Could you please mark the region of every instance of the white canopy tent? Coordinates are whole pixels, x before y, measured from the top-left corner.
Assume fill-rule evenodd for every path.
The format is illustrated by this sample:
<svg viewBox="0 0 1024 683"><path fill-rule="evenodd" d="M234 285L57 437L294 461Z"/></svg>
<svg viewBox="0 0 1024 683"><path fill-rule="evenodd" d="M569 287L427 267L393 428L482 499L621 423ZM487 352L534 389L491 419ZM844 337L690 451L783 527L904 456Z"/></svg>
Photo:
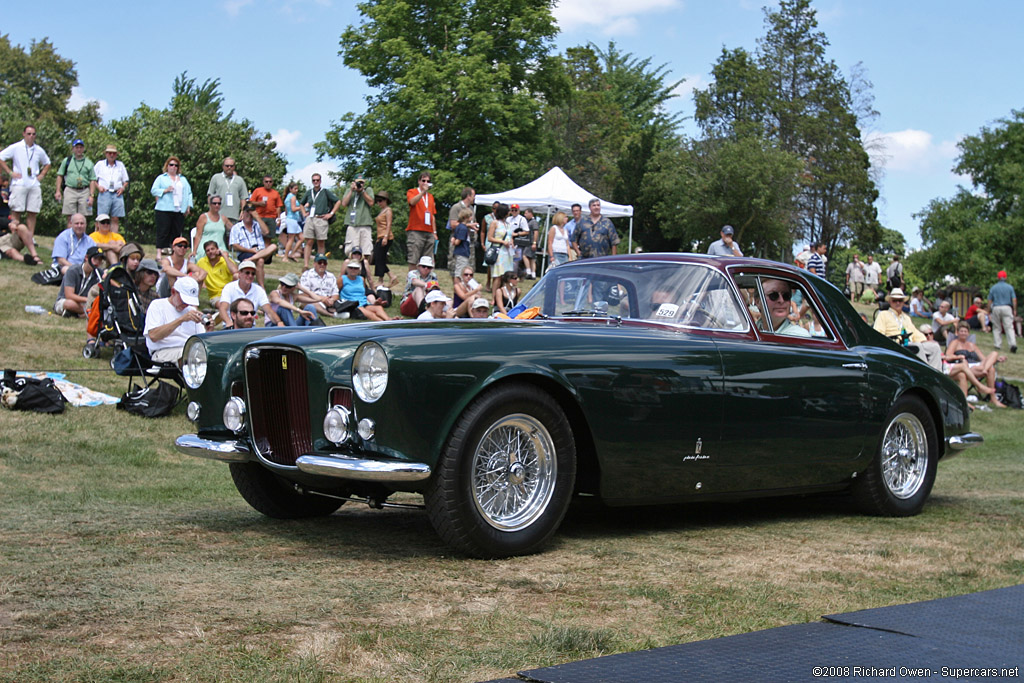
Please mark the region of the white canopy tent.
<svg viewBox="0 0 1024 683"><path fill-rule="evenodd" d="M532 208L536 214L546 213L547 217L542 240L546 239L547 230L552 212L560 210L570 214L572 204L579 203L583 208L584 216L588 211L588 203L595 195L577 184L557 166L538 178L518 188L498 193L476 195L476 206L487 206L496 201L508 204L519 204L521 208ZM601 215L607 217L630 217L629 249L631 253L633 207L629 205L619 205L600 198L601 202ZM539 248L541 256L546 252L546 248Z"/></svg>

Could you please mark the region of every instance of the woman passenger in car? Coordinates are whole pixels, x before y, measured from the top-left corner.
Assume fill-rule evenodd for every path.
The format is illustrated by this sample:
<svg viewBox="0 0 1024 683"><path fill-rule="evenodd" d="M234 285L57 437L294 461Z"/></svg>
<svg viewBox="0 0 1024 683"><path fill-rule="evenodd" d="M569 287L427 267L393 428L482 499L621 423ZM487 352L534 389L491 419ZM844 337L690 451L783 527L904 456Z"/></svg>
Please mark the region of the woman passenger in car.
<svg viewBox="0 0 1024 683"><path fill-rule="evenodd" d="M792 289L789 283L783 280L773 279L764 279L762 283L762 288L767 304L775 334L789 336L811 337L810 332L789 319L791 311L791 301L793 297Z"/></svg>

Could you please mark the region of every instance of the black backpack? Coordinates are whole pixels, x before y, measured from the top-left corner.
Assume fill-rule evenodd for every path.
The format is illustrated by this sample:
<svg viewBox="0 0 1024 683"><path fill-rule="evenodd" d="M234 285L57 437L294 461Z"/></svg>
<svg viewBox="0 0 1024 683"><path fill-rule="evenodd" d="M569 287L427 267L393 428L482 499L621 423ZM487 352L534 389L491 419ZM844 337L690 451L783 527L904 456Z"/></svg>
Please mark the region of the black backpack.
<svg viewBox="0 0 1024 683"><path fill-rule="evenodd" d="M155 381L152 385L144 387L125 393L117 405L117 409L147 418L161 417L169 415L178 402L179 390L170 384L162 381Z"/></svg>
<svg viewBox="0 0 1024 683"><path fill-rule="evenodd" d="M996 398L1002 403L1010 408L1019 409L1024 409L1024 403L1022 403L1022 396L1018 387L1004 380L997 380L996 385Z"/></svg>

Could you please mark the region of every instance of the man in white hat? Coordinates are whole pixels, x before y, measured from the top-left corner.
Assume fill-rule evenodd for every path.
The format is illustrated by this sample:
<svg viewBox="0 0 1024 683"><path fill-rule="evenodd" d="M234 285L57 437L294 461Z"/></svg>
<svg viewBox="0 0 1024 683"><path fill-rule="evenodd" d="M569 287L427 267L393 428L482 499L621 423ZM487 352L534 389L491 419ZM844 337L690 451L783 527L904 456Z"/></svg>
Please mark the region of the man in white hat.
<svg viewBox="0 0 1024 683"><path fill-rule="evenodd" d="M252 302L256 310L262 310L266 316L266 320L270 321L279 326L282 325L282 321L272 307L268 296L264 288L255 282L257 270L256 264L249 260L245 260L238 265L238 279L225 285L221 292L221 296L217 306L220 318L224 321L225 326L231 326L232 322L229 313L230 306L236 299L245 298Z"/></svg>
<svg viewBox="0 0 1024 683"><path fill-rule="evenodd" d="M170 297L153 301L146 314L146 324L144 330L147 347L153 360L157 362L181 361L184 346L189 337L207 331L213 327L203 325L203 314L195 307L199 305L199 284L192 278L187 276L176 279Z"/></svg>
<svg viewBox="0 0 1024 683"><path fill-rule="evenodd" d="M399 309L402 315L409 317L414 317L418 315L420 305L426 295L429 283L438 281L434 269L434 261L431 256L425 255L418 260L416 268L407 273L407 283Z"/></svg>
<svg viewBox="0 0 1024 683"><path fill-rule="evenodd" d="M893 340L898 344L905 346L912 344L918 345L927 338L917 329L909 315L903 309L906 301L906 297L902 289L897 287L891 290L885 299L891 304L888 310L880 311L873 325L874 329Z"/></svg>
<svg viewBox="0 0 1024 683"><path fill-rule="evenodd" d="M454 316L454 310L450 309L446 311L445 309L449 301L446 295L440 289L435 289L426 294L425 300L426 304L425 310L418 316L417 320L426 320L450 318Z"/></svg>

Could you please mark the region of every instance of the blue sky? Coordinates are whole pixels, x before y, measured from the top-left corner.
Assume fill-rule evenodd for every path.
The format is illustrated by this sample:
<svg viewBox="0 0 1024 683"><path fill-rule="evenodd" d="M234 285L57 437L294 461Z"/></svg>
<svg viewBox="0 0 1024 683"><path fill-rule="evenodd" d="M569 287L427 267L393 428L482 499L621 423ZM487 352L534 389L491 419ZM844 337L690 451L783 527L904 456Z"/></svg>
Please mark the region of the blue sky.
<svg viewBox="0 0 1024 683"><path fill-rule="evenodd" d="M58 0L40 5L8 2L3 12L3 29L13 42L27 46L34 39L49 38L61 54L75 61L80 82L72 101L98 100L107 119L128 115L141 101L160 108L167 105L174 76L186 70L200 81L219 77L227 106L274 136L289 161L289 171L307 179L311 171L333 169L330 159L317 163L312 147L336 119L348 111L362 112L367 91L361 76L345 67L338 55L341 30L360 20L354 3L337 0L178 0L168 3L109 3L109 9ZM883 170L879 211L883 225L901 231L911 247L921 246L918 225L912 216L934 198L951 196L958 184L970 184L952 173L957 141L1020 108L1024 66L1019 45L1024 18L1024 3L1001 0L820 0L815 3L820 27L830 40L828 55L846 75L858 61L865 67L880 115L866 135L885 144L875 161ZM671 108L689 117L693 113L692 89L707 86L711 67L724 47L753 49L764 30L762 7L769 3L745 0L561 0L555 12L562 31L557 42L559 50L591 41L602 47L614 39L622 50L669 67L672 78L687 78ZM477 187L481 193L508 189Z"/></svg>

